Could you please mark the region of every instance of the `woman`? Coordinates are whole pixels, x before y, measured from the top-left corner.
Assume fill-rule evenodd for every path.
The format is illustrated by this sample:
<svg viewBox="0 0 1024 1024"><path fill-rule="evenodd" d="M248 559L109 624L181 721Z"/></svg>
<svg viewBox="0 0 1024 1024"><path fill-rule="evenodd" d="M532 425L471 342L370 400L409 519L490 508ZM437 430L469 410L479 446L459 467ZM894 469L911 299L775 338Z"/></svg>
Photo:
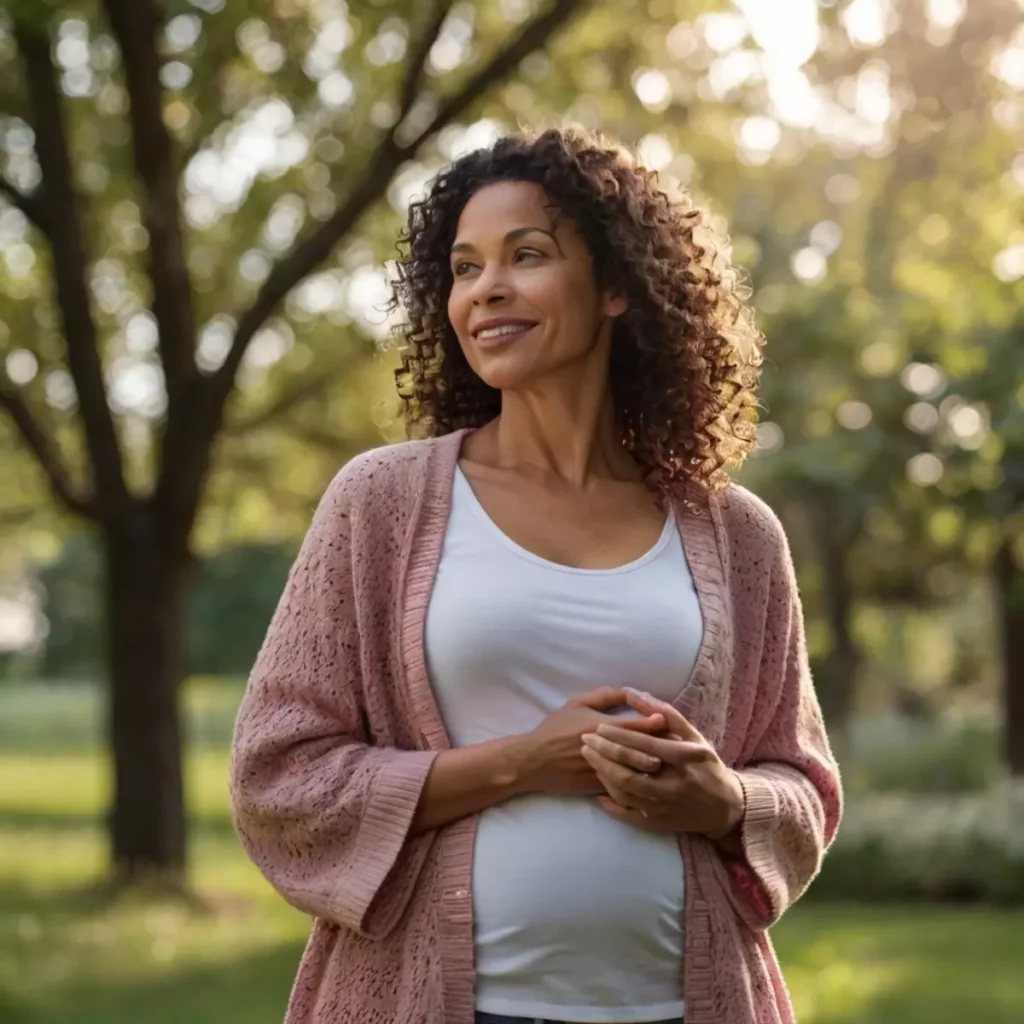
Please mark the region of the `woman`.
<svg viewBox="0 0 1024 1024"><path fill-rule="evenodd" d="M799 600L787 541L773 512L722 472L749 452L762 342L723 259L685 198L672 200L618 148L579 130L508 137L451 165L412 208L397 288L408 345L398 377L415 440L367 452L344 467L322 500L260 654L238 717L232 767L232 808L247 851L280 894L315 920L289 1003L288 1024L521 1024L534 1021L783 1024L794 1017L766 930L813 879L841 818L841 785L809 676Z"/></svg>

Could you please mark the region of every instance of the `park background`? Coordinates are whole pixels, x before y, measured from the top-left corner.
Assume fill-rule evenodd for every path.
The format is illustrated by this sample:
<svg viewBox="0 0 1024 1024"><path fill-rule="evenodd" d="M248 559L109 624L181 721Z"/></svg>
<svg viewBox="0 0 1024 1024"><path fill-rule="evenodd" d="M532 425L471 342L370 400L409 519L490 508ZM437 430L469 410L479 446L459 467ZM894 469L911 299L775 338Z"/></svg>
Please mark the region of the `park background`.
<svg viewBox="0 0 1024 1024"><path fill-rule="evenodd" d="M845 776L848 816L818 882L773 932L802 1024L1007 1024L1024 1020L1024 318L1024 6L1017 0L594 0L0 0L0 1021L22 1024L274 1024L280 1020L309 922L282 902L246 860L231 826L225 789L231 729L244 681L315 503L333 474L353 453L400 437L387 268L409 203L444 163L519 124L581 123L618 137L667 183L685 186L731 237L731 257L746 268L767 350L758 451L736 476L771 503L785 523L797 563L816 683Z"/></svg>

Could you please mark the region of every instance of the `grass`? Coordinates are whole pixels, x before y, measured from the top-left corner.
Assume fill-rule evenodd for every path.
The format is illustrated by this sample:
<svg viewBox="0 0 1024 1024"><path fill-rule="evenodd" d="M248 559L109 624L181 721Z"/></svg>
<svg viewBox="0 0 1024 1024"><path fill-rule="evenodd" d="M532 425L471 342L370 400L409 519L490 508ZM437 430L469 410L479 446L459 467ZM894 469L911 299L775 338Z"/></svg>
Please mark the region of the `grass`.
<svg viewBox="0 0 1024 1024"><path fill-rule="evenodd" d="M238 689L199 686L189 692L191 746L187 781L192 820L192 876L215 909L202 913L159 898L135 894L110 903L86 887L102 874L105 853L100 823L109 782L95 744L96 707L86 691L29 695L28 691L0 691L0 1022L17 1024L280 1024L309 921L283 903L246 859L233 835L226 805L227 741ZM791 911L773 934L802 1024L1008 1024L1024 1020L1024 926L1019 915L979 909L803 904Z"/></svg>

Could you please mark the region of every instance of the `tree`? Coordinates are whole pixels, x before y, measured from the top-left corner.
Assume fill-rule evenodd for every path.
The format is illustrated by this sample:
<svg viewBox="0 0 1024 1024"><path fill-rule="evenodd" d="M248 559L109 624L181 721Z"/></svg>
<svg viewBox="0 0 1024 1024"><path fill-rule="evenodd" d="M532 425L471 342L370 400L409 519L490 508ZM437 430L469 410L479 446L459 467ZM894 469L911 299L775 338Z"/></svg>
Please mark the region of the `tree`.
<svg viewBox="0 0 1024 1024"><path fill-rule="evenodd" d="M22 82L9 61L4 79L6 172L0 191L48 244L48 264L33 283L18 282L9 316L35 320L35 328L4 343L8 376L0 381L0 404L62 507L96 527L104 555L111 740L116 784L110 825L114 872L127 879L154 870L181 877L186 865L178 690L185 668L185 638L194 531L230 403L255 344L278 345L285 330L271 320L290 293L338 249L407 161L572 19L583 0L554 0L515 28L494 26L482 41L491 51L469 71L446 77L453 49L465 48L466 10L451 3L363 5L351 20L338 5L278 0L258 19L238 0L161 4L153 0L105 0L97 6L21 0L8 7L4 46L17 46ZM191 232L183 211L181 177L262 104L264 118L305 118L308 134L330 151L330 172L278 233L298 235L273 261L254 254L250 281L235 282L217 261L217 241L263 229L283 191L266 176L242 190L250 215ZM117 290L119 274L145 296L133 343L144 350L150 333L156 351L140 363L161 380L157 412L139 416L112 399L112 366L126 333L114 299L105 302L104 291ZM257 427L323 387L330 376L320 365L231 426L236 433ZM364 94L353 112L347 99L354 79L336 71L338 53L354 42L370 47L380 71L367 64L352 69ZM213 358L198 333L221 302L220 358ZM327 73L304 74L316 45ZM105 244L109 264L98 273L91 250ZM97 217L116 208L127 225ZM132 171L121 168L127 135ZM46 278L52 278L52 301L41 292ZM270 69L282 69L281 81L269 84ZM203 221L203 210L191 210L191 224ZM279 144L303 145L294 133ZM294 230L309 212L314 223ZM54 415L54 404L75 417ZM337 359L343 373L352 356Z"/></svg>
<svg viewBox="0 0 1024 1024"><path fill-rule="evenodd" d="M1007 49L1022 24L1019 4L967 5L948 26L930 24L924 5L910 0L894 8L893 28L869 27L877 37L870 46L839 29L850 8L839 4L825 21L826 40L810 64L840 117L875 96L883 100L871 113L880 134L867 145L801 146L795 132L783 139L781 159L760 174L756 189L723 174L721 179L759 258L754 272L772 359L783 370L766 374L764 394L772 437L780 427L784 445L750 465L751 478L801 528L794 531L813 568L812 609L826 621L828 641L817 662L823 702L840 730L852 705L859 653L852 613L866 601L929 606L948 602L968 575L989 574L994 582L1002 628L1002 688L1008 768L1020 775L1024 761L1024 666L1019 596L1024 587L1021 468L1021 239L1011 229L1020 190L1014 127L1021 124L1020 80L999 71L1016 51ZM793 253L808 259L802 274L790 271Z"/></svg>
<svg viewBox="0 0 1024 1024"><path fill-rule="evenodd" d="M765 374L769 415L785 423L786 447L751 466L810 529L794 535L804 567L823 570L808 610L812 625L828 616L832 639L818 651L837 715L849 704L857 654L850 618L853 605L876 593L916 600L924 588L907 586L937 554L924 527L962 498L955 480L968 480L977 536L992 528L994 494L1013 509L1011 450L966 451L945 439L952 405L925 434L902 426L909 398L899 371L915 357L940 362L961 393L992 387L993 432L1018 429L1020 401L1009 392L1015 327L1002 316L1003 356L978 369L969 357L987 314L981 293L1011 308L1014 288L987 272L996 242L986 235L966 254L935 242L934 209L1008 224L1005 201L993 196L1008 163L1009 134L988 113L1014 96L992 96L989 69L1021 15L1014 0L972 6L944 43L927 34L921 0L896 3L899 30L869 43L843 22L854 4L824 5L798 72L839 120L874 96L875 135L834 132L826 116L810 127L802 109L779 112L759 47L793 42L754 0L739 2L750 24L711 0L624 0L616 5L550 0L434 4L271 0L255 15L244 0L8 0L0 40L0 252L1 436L17 436L41 473L14 458L18 516L40 503L40 480L65 510L96 528L105 556L116 790L112 851L120 873L184 866L176 686L183 668L185 609L196 553L220 542L292 538L338 461L381 436L367 413L389 378L370 355L388 325L364 331L359 314L382 298L380 270L409 197L482 128L544 122L563 114L624 139L648 165L730 212L736 257L752 267L780 375ZM793 254L828 243L838 226L844 242L821 281L791 272ZM908 483L907 459L936 453L947 468L940 485ZM871 406L871 428L836 425L850 402ZM1004 593L1018 593L1020 541L1012 540ZM880 343L891 352L884 373L864 369ZM958 218L948 216L952 238L972 237ZM988 189L980 210L956 200Z"/></svg>

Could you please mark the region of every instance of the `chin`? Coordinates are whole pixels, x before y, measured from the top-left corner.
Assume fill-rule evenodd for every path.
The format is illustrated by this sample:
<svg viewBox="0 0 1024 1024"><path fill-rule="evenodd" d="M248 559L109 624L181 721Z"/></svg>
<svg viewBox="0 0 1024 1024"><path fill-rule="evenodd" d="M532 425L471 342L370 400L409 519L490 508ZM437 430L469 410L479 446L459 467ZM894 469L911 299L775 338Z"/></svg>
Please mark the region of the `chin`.
<svg viewBox="0 0 1024 1024"><path fill-rule="evenodd" d="M532 382L537 376L532 360L525 359L515 353L509 352L499 354L486 353L474 360L473 369L484 383L497 390L508 391L520 389Z"/></svg>

